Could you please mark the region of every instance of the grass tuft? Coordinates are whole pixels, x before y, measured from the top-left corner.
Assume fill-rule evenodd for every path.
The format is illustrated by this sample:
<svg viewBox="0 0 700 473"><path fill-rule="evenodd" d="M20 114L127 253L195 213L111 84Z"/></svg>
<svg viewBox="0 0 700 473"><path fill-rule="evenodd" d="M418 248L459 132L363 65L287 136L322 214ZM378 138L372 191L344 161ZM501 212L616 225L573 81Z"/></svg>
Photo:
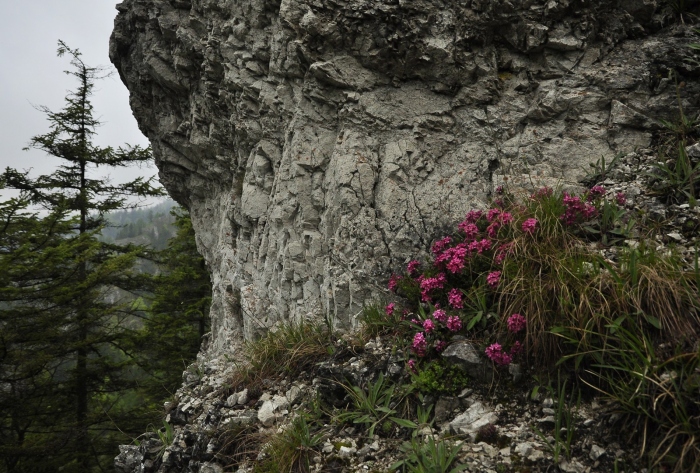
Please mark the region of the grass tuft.
<svg viewBox="0 0 700 473"><path fill-rule="evenodd" d="M320 357L325 357L333 353L334 347L329 329L323 322L303 321L297 322L289 322L268 333L258 340L247 343L244 350L248 364L237 371L231 383L234 387L243 386L259 386L264 379L286 376L294 377L313 366Z"/></svg>

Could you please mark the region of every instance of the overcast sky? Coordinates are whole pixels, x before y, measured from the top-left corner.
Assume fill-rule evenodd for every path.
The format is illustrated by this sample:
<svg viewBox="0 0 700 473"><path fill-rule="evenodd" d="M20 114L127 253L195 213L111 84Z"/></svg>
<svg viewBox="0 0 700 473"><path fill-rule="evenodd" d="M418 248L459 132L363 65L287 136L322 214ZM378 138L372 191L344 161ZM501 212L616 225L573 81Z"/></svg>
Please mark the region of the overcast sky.
<svg viewBox="0 0 700 473"><path fill-rule="evenodd" d="M56 111L62 109L67 91L76 89L76 79L62 72L70 68L70 58L65 55L59 58L56 54L58 39L64 40L70 47L81 50L83 61L90 66L105 66L114 72L113 76L97 82L92 100L96 114L105 124L97 130L95 143L102 146L119 146L125 144L148 146L148 141L140 132L128 104L128 91L119 78L108 57L109 39L116 14L115 6L118 2L110 0L0 0L0 169L10 166L21 170L32 169L32 175L51 172L60 161L36 150L22 151L32 137L48 132L48 124L43 114L33 106L45 105ZM110 171L111 178L115 181L156 174L155 165L148 168L131 168L127 171Z"/></svg>

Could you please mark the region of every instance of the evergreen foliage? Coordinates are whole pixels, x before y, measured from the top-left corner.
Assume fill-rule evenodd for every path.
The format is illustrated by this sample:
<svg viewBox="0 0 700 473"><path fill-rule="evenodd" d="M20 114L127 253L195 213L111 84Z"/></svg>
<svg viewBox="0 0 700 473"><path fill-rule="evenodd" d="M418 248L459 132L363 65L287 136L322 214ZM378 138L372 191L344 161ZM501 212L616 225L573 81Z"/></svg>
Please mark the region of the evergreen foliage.
<svg viewBox="0 0 700 473"><path fill-rule="evenodd" d="M137 293L147 287L145 277L133 271L134 261L145 252L141 247L108 244L97 239L108 211L128 207L127 198L161 195L150 179L139 178L123 184L112 184L107 179L91 177L91 171L100 168L120 167L143 163L151 158L150 150L128 146L116 149L94 145L91 140L100 122L94 116L90 97L101 70L84 64L78 52L59 42L58 56L69 54L73 70L66 72L79 80L78 88L67 95L65 107L57 112L41 107L51 125L48 133L32 137L29 146L61 159L62 163L54 173L33 178L28 173L9 168L0 176L0 186L21 190L21 197L3 204L0 242L3 285L0 291L0 317L3 350L0 397L3 407L0 427L2 438L2 471L33 472L45 471L84 472L103 470L112 460L115 439L142 428L134 422L143 412L143 404L130 396L137 384L137 372L129 349L133 347L134 322L139 315L128 298L113 297L117 294ZM49 216L40 217L27 211L29 204L43 207ZM121 292L109 292L111 288L120 288Z"/></svg>
<svg viewBox="0 0 700 473"><path fill-rule="evenodd" d="M148 315L139 336L141 355L148 366L150 378L145 385L150 397L154 399L162 399L172 393L181 383L181 375L188 362L194 359L199 349L201 339L209 330L209 320L208 315L211 302L211 283L204 259L197 252L192 224L189 216L184 209L178 207L171 210L177 232L175 236L169 240L166 248L158 253L157 259L160 264L161 273L153 277L153 292L150 306L147 311Z"/></svg>

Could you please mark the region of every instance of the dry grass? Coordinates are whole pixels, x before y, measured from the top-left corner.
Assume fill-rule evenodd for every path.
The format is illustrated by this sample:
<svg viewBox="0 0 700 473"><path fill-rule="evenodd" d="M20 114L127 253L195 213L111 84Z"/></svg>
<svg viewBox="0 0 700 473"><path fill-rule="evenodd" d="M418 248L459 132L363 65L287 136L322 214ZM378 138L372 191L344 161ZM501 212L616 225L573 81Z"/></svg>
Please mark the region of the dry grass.
<svg viewBox="0 0 700 473"><path fill-rule="evenodd" d="M259 340L247 343L244 349L244 354L248 363L240 368L234 375L231 381L231 386L261 387L262 380L283 376L295 377L303 371L308 369L318 362L320 358L327 357L334 351L329 329L323 323L310 321L286 323L275 330L269 332Z"/></svg>
<svg viewBox="0 0 700 473"><path fill-rule="evenodd" d="M645 326L658 342L681 343L685 340L697 338L700 328L700 301L698 297L697 274L684 270L672 256L662 255L644 244L635 249L620 249L617 262L607 261L586 242L564 229L558 220L540 212L541 231L535 240L529 235L519 235L514 239L511 253L506 260L503 271L507 276L495 299L495 311L502 317L501 332L506 335L505 321L511 313L522 313L527 319L526 353L540 366L551 366L572 348L563 345L563 338L551 333L552 329L578 332L578 350L586 350L590 333L604 333L607 321L625 315L633 315L640 326Z"/></svg>

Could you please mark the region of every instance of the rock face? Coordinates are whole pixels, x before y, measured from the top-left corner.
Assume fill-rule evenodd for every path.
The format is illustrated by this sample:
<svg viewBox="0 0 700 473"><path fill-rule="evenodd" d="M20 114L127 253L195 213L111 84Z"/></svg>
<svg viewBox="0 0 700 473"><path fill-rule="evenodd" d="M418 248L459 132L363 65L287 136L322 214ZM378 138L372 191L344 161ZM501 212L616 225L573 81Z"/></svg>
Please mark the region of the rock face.
<svg viewBox="0 0 700 473"><path fill-rule="evenodd" d="M677 87L687 114L697 109L700 90L696 79L699 69L687 44L699 41L690 27L669 26L672 19L651 0L127 0L119 5L109 55L131 93L131 106L142 129L151 142L163 185L191 212L199 246L210 267L214 286L212 351L226 351L232 342L281 321L310 314L334 319L337 325L351 326L363 302L382 293L379 282L424 250L439 230L453 224L471 208L483 206L497 185L535 182L576 183L592 161L652 145L658 134L658 118L671 119L678 115Z"/></svg>

